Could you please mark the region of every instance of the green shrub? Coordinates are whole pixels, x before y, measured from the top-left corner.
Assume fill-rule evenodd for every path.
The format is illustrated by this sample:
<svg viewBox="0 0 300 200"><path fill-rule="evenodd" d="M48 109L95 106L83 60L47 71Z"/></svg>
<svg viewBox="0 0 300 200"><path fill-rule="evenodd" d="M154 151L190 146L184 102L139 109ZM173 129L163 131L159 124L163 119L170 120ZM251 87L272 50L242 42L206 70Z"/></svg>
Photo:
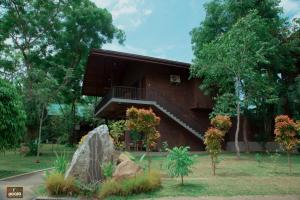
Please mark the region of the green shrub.
<svg viewBox="0 0 300 200"><path fill-rule="evenodd" d="M54 162L54 168L56 172L63 174L65 174L66 168L68 163L66 158L65 153L64 153L60 155L58 155L55 151L56 159Z"/></svg>
<svg viewBox="0 0 300 200"><path fill-rule="evenodd" d="M135 177L130 178L122 180L123 181L117 181L113 179L107 181L102 184L100 190L99 194L99 198L103 198L114 195L119 196L126 196L130 195L135 194L152 191L161 187L160 173L152 172L151 170L151 172L144 174L140 174Z"/></svg>
<svg viewBox="0 0 300 200"><path fill-rule="evenodd" d="M189 147L184 147L180 146L182 147L174 147L172 150L168 149L169 155L168 153L167 160L167 166L168 172L171 177L181 177L181 183L183 186L183 176L187 176L188 174L192 172L191 167L193 165L195 156L191 156L189 153Z"/></svg>
<svg viewBox="0 0 300 200"><path fill-rule="evenodd" d="M33 156L37 155L38 145L37 140L32 140L28 143L29 151L26 155L29 156Z"/></svg>
<svg viewBox="0 0 300 200"><path fill-rule="evenodd" d="M15 149L22 139L25 132L26 113L25 112L20 94L20 92L12 84L7 81L2 79L3 76L1 76L0 81L0 151L5 151L11 149Z"/></svg>
<svg viewBox="0 0 300 200"><path fill-rule="evenodd" d="M263 159L262 160L262 155L260 153L256 153L255 155L255 159L259 167L260 166L261 166Z"/></svg>
<svg viewBox="0 0 300 200"><path fill-rule="evenodd" d="M47 176L45 184L47 190L50 195L59 196L73 196L78 194L79 192L79 190L77 186L76 187L75 179L71 177L69 177L66 179L65 179L63 174L55 172Z"/></svg>
<svg viewBox="0 0 300 200"><path fill-rule="evenodd" d="M111 162L110 162L106 164L101 165L103 166L102 167L103 174L106 179L111 178L115 169L115 165Z"/></svg>

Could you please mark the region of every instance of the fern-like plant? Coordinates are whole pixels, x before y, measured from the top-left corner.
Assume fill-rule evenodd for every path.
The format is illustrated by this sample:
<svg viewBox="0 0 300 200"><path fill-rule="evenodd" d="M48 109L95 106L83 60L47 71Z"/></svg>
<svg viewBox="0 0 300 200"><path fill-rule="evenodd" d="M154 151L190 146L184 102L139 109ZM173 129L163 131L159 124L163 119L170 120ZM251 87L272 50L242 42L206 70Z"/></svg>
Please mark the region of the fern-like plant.
<svg viewBox="0 0 300 200"><path fill-rule="evenodd" d="M192 171L191 168L194 163L194 160L195 156L190 155L189 151L189 147L185 147L181 146L182 147L175 147L172 149L167 149L167 150L169 153L167 157L167 164L168 174L172 177L181 177L181 185L183 185L183 178L184 176L188 176Z"/></svg>

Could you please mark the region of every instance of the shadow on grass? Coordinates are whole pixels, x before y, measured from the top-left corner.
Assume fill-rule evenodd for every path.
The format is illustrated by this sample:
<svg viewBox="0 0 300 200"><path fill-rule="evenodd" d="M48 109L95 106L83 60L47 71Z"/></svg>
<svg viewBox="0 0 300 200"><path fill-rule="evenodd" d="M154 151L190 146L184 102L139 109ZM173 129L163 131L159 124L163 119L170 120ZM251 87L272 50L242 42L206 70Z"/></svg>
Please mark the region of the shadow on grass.
<svg viewBox="0 0 300 200"><path fill-rule="evenodd" d="M217 171L217 176L224 177L232 177L247 176L254 176L250 173L244 172L236 172L233 171L229 172L220 172L218 173Z"/></svg>
<svg viewBox="0 0 300 200"><path fill-rule="evenodd" d="M287 172L283 172L273 171L269 173L274 176L285 176L290 177L288 176L295 177L293 176L299 177L300 176L300 172L294 172L292 171L291 173Z"/></svg>

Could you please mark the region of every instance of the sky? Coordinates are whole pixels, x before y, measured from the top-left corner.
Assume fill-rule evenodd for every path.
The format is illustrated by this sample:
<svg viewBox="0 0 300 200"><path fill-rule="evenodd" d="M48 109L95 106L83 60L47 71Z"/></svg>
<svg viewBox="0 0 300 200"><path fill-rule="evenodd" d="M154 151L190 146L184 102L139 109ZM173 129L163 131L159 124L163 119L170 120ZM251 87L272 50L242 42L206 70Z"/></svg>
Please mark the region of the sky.
<svg viewBox="0 0 300 200"><path fill-rule="evenodd" d="M113 17L114 24L125 32L126 36L126 40L122 46L116 41L110 44L105 44L102 48L111 50L137 54L174 60L191 63L193 57L190 32L194 27L198 26L205 17L205 12L203 5L211 0L91 0L99 7L105 8L110 11ZM282 0L280 5L283 7L284 15L291 19L295 17L300 17L300 0Z"/></svg>

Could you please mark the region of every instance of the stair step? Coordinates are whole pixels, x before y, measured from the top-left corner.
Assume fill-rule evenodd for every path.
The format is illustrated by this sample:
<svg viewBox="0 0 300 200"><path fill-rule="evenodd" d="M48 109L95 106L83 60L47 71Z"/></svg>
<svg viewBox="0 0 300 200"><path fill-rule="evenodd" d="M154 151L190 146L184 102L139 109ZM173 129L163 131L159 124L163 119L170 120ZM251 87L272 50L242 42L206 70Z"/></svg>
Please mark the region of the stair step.
<svg viewBox="0 0 300 200"><path fill-rule="evenodd" d="M186 123L177 117L172 113L170 112L166 109L160 105L156 102L155 101L155 106L157 107L166 114L168 115L176 121L178 122L182 125L187 129L196 135L199 135L200 138L202 138L202 135L196 131L196 130L191 127Z"/></svg>

